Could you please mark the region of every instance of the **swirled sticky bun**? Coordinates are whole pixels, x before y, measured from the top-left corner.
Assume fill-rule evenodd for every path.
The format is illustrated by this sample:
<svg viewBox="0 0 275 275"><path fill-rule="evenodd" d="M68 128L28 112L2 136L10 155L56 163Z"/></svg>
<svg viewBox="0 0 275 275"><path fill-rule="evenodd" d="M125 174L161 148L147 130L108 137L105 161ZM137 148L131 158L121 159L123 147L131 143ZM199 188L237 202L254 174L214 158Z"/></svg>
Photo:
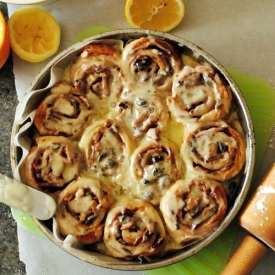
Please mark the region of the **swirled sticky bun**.
<svg viewBox="0 0 275 275"><path fill-rule="evenodd" d="M175 183L164 196L161 201L160 208L167 228L170 236L175 243L185 246L203 238L216 229L225 216L227 209L227 200L225 191L221 184L215 181L204 178L194 178L190 179L180 180Z"/></svg>
<svg viewBox="0 0 275 275"><path fill-rule="evenodd" d="M122 64L126 79L131 83L130 88L134 88L143 84L149 85L148 88L151 89L153 88L159 90L169 90L172 86L172 80L174 73L178 71L181 67L181 58L176 48L171 44L161 39L149 37L144 37L129 42L122 51Z"/></svg>
<svg viewBox="0 0 275 275"><path fill-rule="evenodd" d="M54 193L60 191L66 185L76 178L80 169L81 158L80 153L75 145L67 138L60 136L57 137L53 136L44 136L36 139L36 145L31 148L30 152L25 161L25 175L26 183L32 187L48 193Z"/></svg>
<svg viewBox="0 0 275 275"><path fill-rule="evenodd" d="M104 44L92 44L85 46L80 55L72 66L70 72L70 79L75 88L82 91L86 94L90 92L94 99L102 99L111 98L114 103L117 99L122 89L121 78L121 70L119 65L120 59L120 52L116 49L110 45Z"/></svg>
<svg viewBox="0 0 275 275"><path fill-rule="evenodd" d="M92 112L92 107L85 96L75 94L71 93L54 93L46 97L38 107L35 114L34 123L36 127L41 135L51 135L56 136L60 135L75 139L79 137L89 122Z"/></svg>
<svg viewBox="0 0 275 275"><path fill-rule="evenodd" d="M100 241L102 238L105 218L108 211L114 200L111 192L105 184L99 180L87 177L81 177L68 185L60 194L57 203L57 208L55 216L61 234L65 236L69 235L69 234L75 237L81 242L85 244L91 244Z"/></svg>
<svg viewBox="0 0 275 275"><path fill-rule="evenodd" d="M222 81L218 74L210 67L199 65L195 67L185 66L175 77L172 89L172 96L167 98L167 103L171 111L179 122L189 123L207 121L215 121L223 118L227 116L230 110L232 96L231 91Z"/></svg>
<svg viewBox="0 0 275 275"><path fill-rule="evenodd" d="M117 123L111 120L101 120L93 124L86 129L79 143L79 147L83 150L88 164L88 168L92 173L95 176L99 178L103 176L104 177L109 177L115 181L121 178L125 171L124 171L127 166L132 148L132 143L128 135L121 126Z"/></svg>
<svg viewBox="0 0 275 275"><path fill-rule="evenodd" d="M241 171L246 159L246 145L242 136L230 126L224 122L220 121L215 123L208 123L198 127L187 135L184 141L181 152L184 161L185 161L188 171L201 176L205 176L211 179L222 181L230 179L237 175Z"/></svg>
<svg viewBox="0 0 275 275"><path fill-rule="evenodd" d="M117 202L113 205L107 216L104 231L104 242L108 251L112 256L129 260L133 258L150 257L156 257L162 255L166 242L166 233L161 219L158 213L152 205L141 200L135 199L125 199Z"/></svg>
<svg viewBox="0 0 275 275"><path fill-rule="evenodd" d="M179 152L176 146L168 140L164 139L146 137L142 143L136 149L131 158L131 165L130 163L131 174L134 179L132 186L133 192L141 199L149 202L155 205L159 205L160 199L175 181L179 179L183 172L183 167Z"/></svg>
<svg viewBox="0 0 275 275"><path fill-rule="evenodd" d="M118 119L128 126L134 137L140 137L144 136L149 129L154 128L161 130L165 128L167 122L168 116L167 108L165 102L162 98L157 95L146 93L139 93L138 95L136 94L132 94L118 104Z"/></svg>

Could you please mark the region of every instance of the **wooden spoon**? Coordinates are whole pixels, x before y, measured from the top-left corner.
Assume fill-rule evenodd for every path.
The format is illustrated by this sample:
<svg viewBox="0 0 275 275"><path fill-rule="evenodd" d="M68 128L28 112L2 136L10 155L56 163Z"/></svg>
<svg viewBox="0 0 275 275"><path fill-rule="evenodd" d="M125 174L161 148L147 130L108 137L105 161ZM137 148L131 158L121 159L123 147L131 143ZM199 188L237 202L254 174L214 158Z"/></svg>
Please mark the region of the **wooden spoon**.
<svg viewBox="0 0 275 275"><path fill-rule="evenodd" d="M248 275L252 272L267 250L267 246L268 246L275 251L275 165L274 163L256 190L239 218L239 224L251 234L245 237L243 241L229 261L222 273L222 275Z"/></svg>

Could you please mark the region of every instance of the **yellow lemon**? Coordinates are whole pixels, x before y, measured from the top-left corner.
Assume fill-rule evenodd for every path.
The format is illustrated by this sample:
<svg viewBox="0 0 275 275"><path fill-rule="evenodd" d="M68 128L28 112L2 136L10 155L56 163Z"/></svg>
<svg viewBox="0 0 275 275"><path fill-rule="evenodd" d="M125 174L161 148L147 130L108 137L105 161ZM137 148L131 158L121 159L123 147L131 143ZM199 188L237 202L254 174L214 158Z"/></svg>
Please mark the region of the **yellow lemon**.
<svg viewBox="0 0 275 275"><path fill-rule="evenodd" d="M134 28L140 28L158 30L158 31L167 32L176 27L182 20L184 16L185 9L184 4L182 0L127 0L125 7L125 15L128 23Z"/></svg>
<svg viewBox="0 0 275 275"><path fill-rule="evenodd" d="M0 70L5 63L9 55L10 51L10 46L8 30L8 26L2 11L0 11Z"/></svg>
<svg viewBox="0 0 275 275"><path fill-rule="evenodd" d="M60 44L61 30L59 25L55 18L48 12L38 7L33 6L31 7L23 8L18 10L13 13L8 22L10 41L12 50L22 59L31 62L39 62L44 60L56 53L58 49Z"/></svg>

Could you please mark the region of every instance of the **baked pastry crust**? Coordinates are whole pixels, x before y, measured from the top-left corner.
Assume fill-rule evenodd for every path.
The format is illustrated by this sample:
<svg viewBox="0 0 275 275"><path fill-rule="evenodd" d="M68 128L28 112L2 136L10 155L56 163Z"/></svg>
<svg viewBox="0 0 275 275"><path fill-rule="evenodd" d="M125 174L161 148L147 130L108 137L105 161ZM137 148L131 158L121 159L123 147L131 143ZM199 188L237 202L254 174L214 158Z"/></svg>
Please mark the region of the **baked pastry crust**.
<svg viewBox="0 0 275 275"><path fill-rule="evenodd" d="M101 240L103 232L105 216L114 200L111 190L102 182L96 179L85 177L80 177L65 188L60 194L57 203L57 208L55 216L61 234L65 236L70 235L74 236L81 242L85 244L91 244Z"/></svg>
<svg viewBox="0 0 275 275"><path fill-rule="evenodd" d="M85 94L95 100L98 99L109 99L115 103L118 99L122 90L121 75L120 63L121 55L117 49L111 45L105 44L92 44L85 46L85 47L70 69L70 81L77 90Z"/></svg>
<svg viewBox="0 0 275 275"><path fill-rule="evenodd" d="M179 52L171 43L169 43L162 39L148 37L144 37L136 40L129 41L124 48L122 55L122 69L126 72L124 76L130 89L136 90L136 87L143 86L150 86L158 90L168 90L172 87L173 77L174 73L181 69L182 64Z"/></svg>
<svg viewBox="0 0 275 275"><path fill-rule="evenodd" d="M118 201L113 205L107 216L104 231L104 242L109 253L115 257L122 258L129 260L135 257L156 257L163 252L166 242L166 235L164 226L158 213L152 205L139 199L130 199L126 198Z"/></svg>
<svg viewBox="0 0 275 275"><path fill-rule="evenodd" d="M185 123L193 123L207 121L215 121L226 117L229 113L231 105L231 100L232 98L231 91L223 82L217 73L209 66L198 65L194 67L186 66L174 77L172 92L172 96L167 98L167 103L171 112L172 112L177 121Z"/></svg>
<svg viewBox="0 0 275 275"><path fill-rule="evenodd" d="M242 135L225 122L223 121L219 121L212 123L210 122L199 125L187 134L182 146L181 153L186 165L188 171L196 175L201 176L220 181L225 181L233 178L240 172L244 165L246 160L246 146Z"/></svg>
<svg viewBox="0 0 275 275"><path fill-rule="evenodd" d="M79 147L84 153L88 168L87 172L98 178L108 178L114 182L118 181L122 182L125 175L125 167L129 163L129 159L133 149L132 141L127 132L118 122L108 119L110 120L101 120L96 122L87 128L83 134L79 142Z"/></svg>
<svg viewBox="0 0 275 275"><path fill-rule="evenodd" d="M180 180L175 183L163 197L161 201L160 208L167 228L170 236L174 242L184 247L193 243L203 238L215 229L226 215L227 207L227 198L224 189L220 183L206 178L193 178L191 179Z"/></svg>
<svg viewBox="0 0 275 275"><path fill-rule="evenodd" d="M39 106L38 106L34 120L34 123L40 134L41 135L58 136L60 135L76 139L81 136L82 132L89 123L90 117L93 112L91 104L88 101L86 97L80 94L77 94L70 92L66 93L57 93L51 94L45 98Z"/></svg>
<svg viewBox="0 0 275 275"><path fill-rule="evenodd" d="M130 167L131 175L134 179L132 185L133 193L142 200L147 201L154 205L158 206L161 198L169 189L183 174L184 167L178 150L176 146L168 140L164 138L160 138L157 136L151 136L147 135L133 153L131 158ZM155 130L150 131L155 133Z"/></svg>
<svg viewBox="0 0 275 275"><path fill-rule="evenodd" d="M53 195L61 190L79 175L81 163L81 155L74 143L67 138L62 136L43 136L36 139L36 144L31 148L30 152L25 161L25 178L27 183L32 187L39 190Z"/></svg>
<svg viewBox="0 0 275 275"><path fill-rule="evenodd" d="M139 94L133 93L125 98L119 102L117 110L118 114L117 119L126 125L131 132L133 136L139 138L144 136L148 131L148 130L153 128L162 131L166 128L168 117L168 111L167 107L163 98L155 94L145 93L140 92Z"/></svg>

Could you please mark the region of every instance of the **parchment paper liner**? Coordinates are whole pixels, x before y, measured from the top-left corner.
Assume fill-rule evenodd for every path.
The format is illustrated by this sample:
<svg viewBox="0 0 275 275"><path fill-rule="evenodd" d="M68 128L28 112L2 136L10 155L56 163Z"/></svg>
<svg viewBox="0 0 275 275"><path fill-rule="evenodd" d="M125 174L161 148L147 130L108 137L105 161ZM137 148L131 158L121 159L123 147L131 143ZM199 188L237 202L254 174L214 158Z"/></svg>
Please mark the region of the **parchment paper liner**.
<svg viewBox="0 0 275 275"><path fill-rule="evenodd" d="M16 180L24 182L22 170L22 165L31 147L31 140L29 137L29 130L33 123L36 108L46 95L51 87L56 83L62 79L65 67L69 65L71 61L81 50L86 45L92 43L96 40L104 39L104 43L108 39L110 44L119 43L118 40L126 40L138 38L144 36L151 36L163 38L182 47L185 52L195 55L199 61L205 61L221 74L229 83L233 93L234 100L237 105L241 122L246 135L247 151L247 160L239 188L237 196L234 203L229 210L227 215L219 227L211 234L202 240L191 246L176 252L167 254L161 258L151 262L141 263L137 261L126 261L107 256L96 252L81 249L82 245L72 236L68 236L65 240L59 235L55 220L43 222L33 218L34 221L46 236L57 245L64 250L76 257L84 261L103 267L121 270L141 270L157 268L175 263L193 255L209 244L227 227L237 214L244 200L249 189L252 178L255 159L255 140L252 122L248 108L242 95L235 82L223 67L211 56L195 45L183 39L169 34L153 31L144 30L124 29L103 33L84 40L70 47L55 57L37 76L21 102L17 106L12 134L11 151L11 158L13 175ZM51 232L53 227L55 228L55 233Z"/></svg>

